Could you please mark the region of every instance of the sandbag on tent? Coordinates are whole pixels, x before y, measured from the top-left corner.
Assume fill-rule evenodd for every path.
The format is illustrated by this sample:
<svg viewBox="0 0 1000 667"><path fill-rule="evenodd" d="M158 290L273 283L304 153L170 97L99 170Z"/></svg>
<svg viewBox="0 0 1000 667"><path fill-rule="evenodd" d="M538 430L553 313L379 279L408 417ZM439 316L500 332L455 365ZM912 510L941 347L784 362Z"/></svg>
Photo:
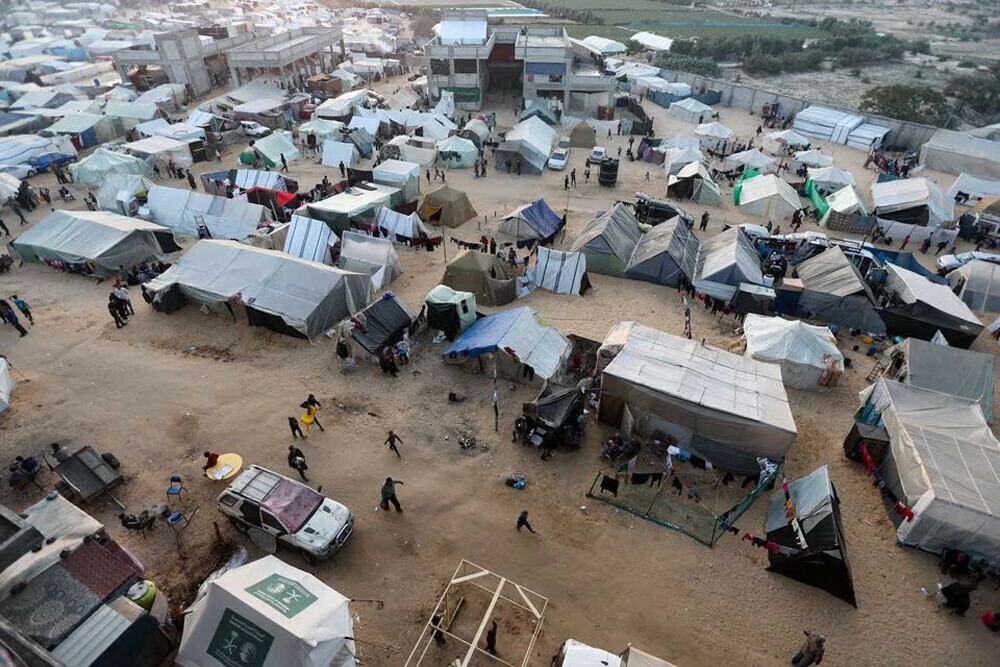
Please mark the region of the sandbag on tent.
<svg viewBox="0 0 1000 667"><path fill-rule="evenodd" d="M94 153L76 163L70 165L69 170L74 182L93 187L100 187L109 174L135 174L149 179L153 178L154 173L151 164L144 160L136 157L119 153L102 148L98 148Z"/></svg>
<svg viewBox="0 0 1000 667"><path fill-rule="evenodd" d="M475 145L472 141L456 136L452 136L436 144L437 154L437 165L449 169L462 169L471 168L478 158L479 152Z"/></svg>
<svg viewBox="0 0 1000 667"><path fill-rule="evenodd" d="M843 355L836 346L836 339L827 327L809 325L801 321L747 314L743 325L746 344L746 354L759 361L775 363L781 367L783 384L794 388L827 391L838 383L844 369Z"/></svg>
<svg viewBox="0 0 1000 667"><path fill-rule="evenodd" d="M478 215L465 193L445 185L432 192L427 194L422 201L418 210L422 219L429 222L436 222L443 226L453 228L462 224Z"/></svg>
<svg viewBox="0 0 1000 667"><path fill-rule="evenodd" d="M350 600L310 574L289 565L274 556L268 556L229 571L207 583L207 592L186 611L184 626L176 660L183 667L205 667L209 665L272 667L356 667L353 623L349 607Z"/></svg>
<svg viewBox="0 0 1000 667"><path fill-rule="evenodd" d="M123 267L129 269L140 263L180 250L169 228L151 222L101 211L78 211L54 210L42 220L13 240L10 245L26 262L61 263L67 270L103 277L113 275Z"/></svg>
<svg viewBox="0 0 1000 667"><path fill-rule="evenodd" d="M760 265L760 259L751 241L739 227L734 227L702 242L700 247L698 260L692 282L697 290L715 298L731 300L742 283L759 285L763 284L763 275Z"/></svg>
<svg viewBox="0 0 1000 667"><path fill-rule="evenodd" d="M267 217L267 210L262 206L245 201L153 184L147 194L147 206L150 218L155 222L166 226L179 233L197 237L199 233L198 226L204 224L213 238L227 238L242 240L252 233Z"/></svg>
<svg viewBox="0 0 1000 667"><path fill-rule="evenodd" d="M519 241L526 240L543 240L552 238L563 226L562 218L551 208L542 197L533 202L521 206L502 217L499 227L499 233Z"/></svg>
<svg viewBox="0 0 1000 667"><path fill-rule="evenodd" d="M627 265L642 235L637 221L631 210L622 203L616 203L610 210L600 215L586 225L573 241L570 250L574 252L581 252L586 255L589 270L597 273L619 277L624 277Z"/></svg>
<svg viewBox="0 0 1000 667"><path fill-rule="evenodd" d="M4 358L0 356L0 415L9 408L11 395L16 384L10 373L10 367L8 361Z"/></svg>
<svg viewBox="0 0 1000 667"><path fill-rule="evenodd" d="M460 254L447 265L441 283L456 290L471 292L475 296L477 302L487 306L498 306L508 304L516 299L516 280L507 273L512 270L494 255L472 250L467 250Z"/></svg>
<svg viewBox="0 0 1000 667"><path fill-rule="evenodd" d="M571 147L588 148L593 148L596 144L596 130L585 121L581 121L572 127L569 135Z"/></svg>
<svg viewBox="0 0 1000 667"><path fill-rule="evenodd" d="M410 327L414 319L413 314L395 294L389 292L356 314L352 319L351 337L361 345L369 354L378 357L385 347L393 345L403 338L403 332Z"/></svg>
<svg viewBox="0 0 1000 667"><path fill-rule="evenodd" d="M769 570L826 591L856 607L856 602L850 565L846 551L846 539L839 511L839 498L829 475L828 466L823 466L808 475L788 484L788 494L795 509L796 516L807 546L802 548L787 515L785 493L780 491L773 495L768 509L766 522L767 540L784 548L774 551L768 550Z"/></svg>
<svg viewBox="0 0 1000 667"><path fill-rule="evenodd" d="M703 123L705 117L711 115L713 111L711 106L705 104L693 98L687 98L685 99L671 103L667 110L669 114L683 121L694 124Z"/></svg>
<svg viewBox="0 0 1000 667"><path fill-rule="evenodd" d="M503 352L502 356L514 362L518 366L512 370L519 371L523 366L530 367L541 378L548 379L562 370L571 348L569 341L554 327L547 323L530 308L521 307L480 318L443 352L445 359L455 361L473 358L492 352ZM516 377L519 373L507 373Z"/></svg>
<svg viewBox="0 0 1000 667"><path fill-rule="evenodd" d="M394 247L390 240L371 236L352 231L345 231L341 237L341 248L337 266L345 270L371 275L374 290L383 289L401 275L403 271Z"/></svg>
<svg viewBox="0 0 1000 667"><path fill-rule="evenodd" d="M308 260L332 265L331 248L336 245L339 239L333 231L325 222L298 215L292 215L286 231L285 239L282 248L285 253Z"/></svg>
<svg viewBox="0 0 1000 667"><path fill-rule="evenodd" d="M430 329L442 331L448 340L454 340L457 335L465 330L475 322L477 318L475 297L471 292L457 291L445 285L438 285L427 294L425 301L427 308L427 325Z"/></svg>
<svg viewBox="0 0 1000 667"><path fill-rule="evenodd" d="M586 257L581 253L552 250L544 246L537 246L534 263L528 267L525 277L527 284L527 291L532 291L536 288L546 289L557 293L582 296L591 285L586 272Z"/></svg>
<svg viewBox="0 0 1000 667"><path fill-rule="evenodd" d="M343 270L276 251L257 248L229 240L200 240L167 271L144 285L144 291L152 296L154 309L168 311L177 309L166 304L176 292L196 302L222 308L231 312L237 304L245 307L250 326L264 326L287 335L314 339L343 319L357 312L367 304L372 293L371 276Z"/></svg>
<svg viewBox="0 0 1000 667"><path fill-rule="evenodd" d="M154 183L144 176L125 173L108 173L96 196L98 208L126 216L133 216L137 213L139 206L137 196L144 198Z"/></svg>
<svg viewBox="0 0 1000 667"><path fill-rule="evenodd" d="M624 277L674 287L678 286L682 278L689 281L694 278L699 253L700 241L677 216L661 223L644 234L636 246L629 260Z"/></svg>
<svg viewBox="0 0 1000 667"><path fill-rule="evenodd" d="M322 166L337 167L342 163L347 167L354 167L360 160L360 155L356 147L352 144L328 139L323 142Z"/></svg>

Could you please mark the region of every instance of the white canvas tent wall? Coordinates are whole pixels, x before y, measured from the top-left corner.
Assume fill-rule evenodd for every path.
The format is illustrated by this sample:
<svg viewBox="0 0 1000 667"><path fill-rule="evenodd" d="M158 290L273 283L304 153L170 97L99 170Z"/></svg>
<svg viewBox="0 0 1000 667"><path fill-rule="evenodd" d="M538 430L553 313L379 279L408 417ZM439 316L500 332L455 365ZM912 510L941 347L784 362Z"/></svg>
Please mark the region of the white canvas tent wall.
<svg viewBox="0 0 1000 667"><path fill-rule="evenodd" d="M352 167L358 163L360 159L360 155L357 148L354 144L331 140L327 140L322 143L323 148L322 161L323 166L338 167L341 162L347 167Z"/></svg>
<svg viewBox="0 0 1000 667"><path fill-rule="evenodd" d="M767 152L773 155L785 155L788 148L805 148L809 146L811 140L791 129L787 129L767 134L762 141L762 145Z"/></svg>
<svg viewBox="0 0 1000 667"><path fill-rule="evenodd" d="M776 168L777 164L772 158L768 157L756 149L751 149L731 154L724 159L723 163L726 170L731 170L742 166L748 169L753 169L763 174L774 172Z"/></svg>
<svg viewBox="0 0 1000 667"><path fill-rule="evenodd" d="M373 180L377 183L396 186L402 190L404 199L408 201L414 199L419 195L420 185L420 165L395 159L381 161L373 170Z"/></svg>
<svg viewBox="0 0 1000 667"><path fill-rule="evenodd" d="M963 172L956 179L947 194L949 200L954 200L962 193L967 196L963 199L969 200L973 200L986 197L1000 197L1000 179L994 180L979 178L970 175Z"/></svg>
<svg viewBox="0 0 1000 667"><path fill-rule="evenodd" d="M668 174L675 174L683 167L692 163L700 163L705 161L705 156L699 148L689 147L668 148L657 152L662 152L664 156L663 169Z"/></svg>
<svg viewBox="0 0 1000 667"><path fill-rule="evenodd" d="M796 113L792 127L800 134L844 145L848 140L850 132L864 123L864 118L858 115L815 105L812 105Z"/></svg>
<svg viewBox="0 0 1000 667"><path fill-rule="evenodd" d="M361 273L371 276L374 290L383 289L401 275L403 271L394 247L391 241L384 238L368 236L359 232L345 231L341 238L341 252L336 265L345 270Z"/></svg>
<svg viewBox="0 0 1000 667"><path fill-rule="evenodd" d="M626 408L630 406L655 415L669 423L680 446L695 452L721 469L755 473L760 471L755 457L764 456L776 461L783 458L795 440L797 432L778 366L759 362L637 324L630 327L628 338L615 358L603 371L599 415L601 420L616 426L620 424Z"/></svg>
<svg viewBox="0 0 1000 667"><path fill-rule="evenodd" d="M536 287L562 294L577 295L582 295L590 285L586 270L586 258L582 253L553 250L543 246L537 246L535 263L528 268L525 276L528 284L527 291L533 291Z"/></svg>
<svg viewBox="0 0 1000 667"><path fill-rule="evenodd" d="M138 193L147 193L154 183L147 178L139 175L124 173L108 173L96 195L98 207L102 210L109 211L123 215L131 215L133 203Z"/></svg>
<svg viewBox="0 0 1000 667"><path fill-rule="evenodd" d="M814 182L818 187L828 192L833 192L841 189L845 187L852 187L856 185L856 181L853 175L848 171L835 166L817 168L809 168L807 171L808 178Z"/></svg>
<svg viewBox="0 0 1000 667"><path fill-rule="evenodd" d="M471 168L473 164L478 158L478 150L472 141L458 136L453 136L436 143L437 157L437 164L443 168L456 169Z"/></svg>
<svg viewBox="0 0 1000 667"><path fill-rule="evenodd" d="M147 161L136 157L115 152L102 148L98 148L89 156L69 166L69 171L75 182L92 187L100 187L109 174L135 174L148 178L152 178L154 174L152 167Z"/></svg>
<svg viewBox="0 0 1000 667"><path fill-rule="evenodd" d="M412 139L406 136L400 135L389 141L388 144L398 146L400 151L401 156L404 161L420 164L423 167L428 167L434 164L437 156L437 152L436 147L432 144L428 145L421 142L417 139Z"/></svg>
<svg viewBox="0 0 1000 667"><path fill-rule="evenodd" d="M712 114L712 107L701 102L693 98L686 98L686 99L671 103L668 109L668 114L686 122L695 124L702 123L705 116Z"/></svg>
<svg viewBox="0 0 1000 667"><path fill-rule="evenodd" d="M741 182L741 189L739 197L739 204L741 213L757 216L762 219L778 223L789 218L801 205L798 194L790 185L773 174L766 174L750 178Z"/></svg>
<svg viewBox="0 0 1000 667"><path fill-rule="evenodd" d="M923 177L910 178L874 183L871 189L875 213L879 218L898 219L899 214L914 209L921 210L926 208L927 227L936 228L953 219L954 215L953 201L947 199L935 183Z"/></svg>
<svg viewBox="0 0 1000 667"><path fill-rule="evenodd" d="M801 321L747 314L743 325L746 344L746 355L759 361L778 364L781 369L782 380L786 386L817 391L828 391L837 381L844 368L843 356L837 347L835 338L827 327L809 325Z"/></svg>
<svg viewBox="0 0 1000 667"><path fill-rule="evenodd" d="M349 608L349 599L310 574L291 566L274 556L270 555L225 573L208 583L206 594L185 611L184 628L176 660L183 667L233 666L251 664L241 656L249 656L256 667L356 667L353 623Z"/></svg>
<svg viewBox="0 0 1000 667"><path fill-rule="evenodd" d="M273 167L281 167L281 156L284 155L286 161L291 162L300 157L300 153L298 149L292 141L289 133L281 132L273 132L273 133L256 141L252 148L257 152Z"/></svg>
<svg viewBox="0 0 1000 667"><path fill-rule="evenodd" d="M832 166L834 162L833 158L818 149L811 149L802 151L795 153L790 162L790 171L795 172L801 166L805 166L808 168L819 168Z"/></svg>
<svg viewBox="0 0 1000 667"><path fill-rule="evenodd" d="M188 144L164 137L156 136L125 144L124 149L129 153L140 158L148 158L154 160L162 171L171 162L177 167L189 167L194 163Z"/></svg>
<svg viewBox="0 0 1000 667"><path fill-rule="evenodd" d="M692 282L697 290L715 298L731 300L741 282L759 285L763 283L763 274L760 267L760 260L750 240L738 227L734 227L701 243L698 260Z"/></svg>
<svg viewBox="0 0 1000 667"><path fill-rule="evenodd" d="M375 222L376 226L385 233L390 240L397 241L401 238L412 240L421 238L421 236L428 238L435 236L424 224L416 213L403 214L384 206L378 210Z"/></svg>
<svg viewBox="0 0 1000 667"><path fill-rule="evenodd" d="M543 172L551 150L552 144L555 138L555 129L536 116L532 116L514 126L507 136L507 142L521 141L521 153L526 163L532 166L533 170L529 172L539 174Z"/></svg>
<svg viewBox="0 0 1000 667"><path fill-rule="evenodd" d="M284 243L282 248L285 253L308 260L333 265L330 249L338 242L338 238L331 228L323 222L299 215L292 215L287 229Z"/></svg>
<svg viewBox="0 0 1000 667"><path fill-rule="evenodd" d="M857 192L853 187L847 186L836 191L827 196L826 201L829 207L827 212L820 221L820 226L826 226L830 216L831 212L846 214L851 214L859 211L862 215L867 215L867 211L860 197Z"/></svg>
<svg viewBox="0 0 1000 667"><path fill-rule="evenodd" d="M890 439L890 445L880 470L886 484L914 513L913 521L903 521L897 529L900 542L937 554L947 547L985 558L991 566L1000 566L1000 459L1000 444L990 430L976 401L886 380L881 380L861 393L862 402L869 401L881 418Z"/></svg>
<svg viewBox="0 0 1000 667"><path fill-rule="evenodd" d="M243 240L253 232L268 216L265 207L242 200L232 199L176 188L153 185L147 195L147 209L152 220L182 234L197 236L199 222L206 225L213 238Z"/></svg>
<svg viewBox="0 0 1000 667"><path fill-rule="evenodd" d="M317 337L340 321L365 307L372 293L370 277L309 261L280 252L257 248L229 240L200 240L166 272L146 284L146 289L155 294L177 285L185 296L197 302L212 304L231 303L237 296L239 301L259 312L279 318L291 329L310 339Z"/></svg>
<svg viewBox="0 0 1000 667"><path fill-rule="evenodd" d="M317 145L322 145L327 139L338 141L342 139L344 124L340 122L321 118L318 118L302 124L299 128L300 135L314 135L316 138Z"/></svg>
<svg viewBox="0 0 1000 667"><path fill-rule="evenodd" d="M718 122L711 122L698 125L694 133L698 139L703 149L718 149L732 138L734 134L732 130Z"/></svg>
<svg viewBox="0 0 1000 667"><path fill-rule="evenodd" d="M9 364L5 358L0 357L0 415L9 408L11 395L16 384L10 373Z"/></svg>
<svg viewBox="0 0 1000 667"><path fill-rule="evenodd" d="M1000 142L972 136L966 133L943 129L939 129L920 149L920 162L929 169L956 175L964 172L980 178L993 179L1000 179Z"/></svg>

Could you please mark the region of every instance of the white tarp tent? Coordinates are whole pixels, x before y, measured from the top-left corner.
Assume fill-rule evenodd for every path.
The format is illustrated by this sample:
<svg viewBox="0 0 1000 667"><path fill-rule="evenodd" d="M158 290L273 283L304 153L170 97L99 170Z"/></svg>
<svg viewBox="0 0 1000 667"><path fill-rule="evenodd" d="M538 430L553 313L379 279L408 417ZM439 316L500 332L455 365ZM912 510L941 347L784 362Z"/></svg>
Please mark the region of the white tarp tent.
<svg viewBox="0 0 1000 667"><path fill-rule="evenodd" d="M733 137L734 131L718 122L713 122L701 124L697 126L694 133L699 139L703 148L714 148Z"/></svg>
<svg viewBox="0 0 1000 667"><path fill-rule="evenodd" d="M420 164L393 159L389 159L381 162L373 168L373 180L378 183L399 187L403 192L404 199L408 201L414 199L419 195L420 183Z"/></svg>
<svg viewBox="0 0 1000 667"><path fill-rule="evenodd" d="M282 154L288 163L300 157L300 153L294 144L289 133L281 132L273 132L273 133L256 141L252 148L261 155L266 163L273 168L281 166Z"/></svg>
<svg viewBox="0 0 1000 667"><path fill-rule="evenodd" d="M323 222L299 215L292 215L286 234L283 246L283 251L291 255L312 261L332 265L332 259L330 249L338 242L338 238L331 228Z"/></svg>
<svg viewBox="0 0 1000 667"><path fill-rule="evenodd" d="M797 193L790 185L773 174L766 174L750 178L740 183L739 204L741 213L753 215L765 220L779 223L791 217L802 205Z"/></svg>
<svg viewBox="0 0 1000 667"><path fill-rule="evenodd" d="M391 240L407 239L411 241L422 238L431 238L435 236L424 224L416 213L405 214L394 211L384 206L378 210L374 224Z"/></svg>
<svg viewBox="0 0 1000 667"><path fill-rule="evenodd" d="M673 41L672 39L644 31L635 33L631 36L630 40L637 42L642 45L645 49L653 51L670 51Z"/></svg>
<svg viewBox="0 0 1000 667"><path fill-rule="evenodd" d="M456 135L440 141L436 144L437 156L437 164L443 168L456 169L471 168L473 164L478 158L479 151L471 140L465 139Z"/></svg>
<svg viewBox="0 0 1000 667"><path fill-rule="evenodd" d="M152 178L154 174L152 167L148 162L140 158L108 150L104 148L98 148L89 156L69 166L69 171L75 182L92 187L100 187L109 174L134 174L148 178Z"/></svg>
<svg viewBox="0 0 1000 667"><path fill-rule="evenodd" d="M776 163L772 158L766 156L757 149L751 149L731 154L724 159L723 163L726 170L731 170L742 166L748 169L753 169L763 174L769 173L775 171Z"/></svg>
<svg viewBox="0 0 1000 667"><path fill-rule="evenodd" d="M939 129L920 149L920 162L929 169L951 174L968 173L979 178L990 179L1000 179L1000 142L973 136L966 133L943 129Z"/></svg>
<svg viewBox="0 0 1000 667"><path fill-rule="evenodd" d="M763 283L763 275L760 265L760 259L753 245L745 233L738 227L734 227L706 240L701 243L694 276L692 282L697 290L715 298L728 300L732 299L741 283L759 285Z"/></svg>
<svg viewBox="0 0 1000 667"><path fill-rule="evenodd" d="M948 199L935 183L923 177L915 177L874 183L871 188L875 214L879 217L907 224L918 224L933 228L939 227L942 223L950 221L954 218L954 209L953 200Z"/></svg>
<svg viewBox="0 0 1000 667"><path fill-rule="evenodd" d="M852 187L856 185L856 180L851 172L832 165L831 166L816 168L809 168L807 171L808 179L812 180L816 186L827 192L833 192L841 189L845 187Z"/></svg>
<svg viewBox="0 0 1000 667"><path fill-rule="evenodd" d="M373 289L378 290L384 288L401 275L403 271L393 244L389 239L369 236L355 231L345 231L341 238L341 250L337 264L339 268L371 276Z"/></svg>
<svg viewBox="0 0 1000 667"><path fill-rule="evenodd" d="M692 98L685 99L671 103L668 109L669 114L685 122L697 124L703 123L705 116L712 114L712 107Z"/></svg>
<svg viewBox="0 0 1000 667"><path fill-rule="evenodd" d="M258 248L228 240L200 240L167 271L146 284L145 288L155 295L177 286L186 297L197 302L216 304L238 302L262 314L277 317L288 327L304 337L314 339L343 319L361 310L368 302L372 292L370 277L292 256L282 252Z"/></svg>
<svg viewBox="0 0 1000 667"><path fill-rule="evenodd" d="M414 138L401 135L389 140L388 145L398 146L402 159L405 161L419 164L423 167L428 167L434 164L437 156L436 146L432 143L427 143L422 141L418 138Z"/></svg>
<svg viewBox="0 0 1000 667"><path fill-rule="evenodd" d="M791 159L789 170L794 173L800 166L804 166L808 168L819 168L832 166L835 162L831 156L824 153L819 149L810 149L796 152Z"/></svg>
<svg viewBox="0 0 1000 667"><path fill-rule="evenodd" d="M338 167L342 163L347 167L353 167L360 159L360 155L357 148L354 144L331 140L327 140L323 142L322 166Z"/></svg>
<svg viewBox="0 0 1000 667"><path fill-rule="evenodd" d="M880 416L891 441L879 471L887 485L914 514L913 521L903 521L898 528L898 541L939 555L946 548L960 549L971 555L983 557L992 566L1000 566L1000 469L1000 444L990 430L977 401L886 380L881 380L861 393L862 403L868 402Z"/></svg>
<svg viewBox="0 0 1000 667"><path fill-rule="evenodd" d="M746 345L746 354L759 361L779 364L784 384L793 388L827 391L836 384L844 368L843 356L837 347L836 340L828 327L810 325L798 320L787 320L777 317L768 317L748 313L743 324Z"/></svg>
<svg viewBox="0 0 1000 667"><path fill-rule="evenodd" d="M956 179L947 194L949 200L956 200L968 202L985 197L1000 197L1000 180L992 180L974 177L963 172Z"/></svg>
<svg viewBox="0 0 1000 667"><path fill-rule="evenodd" d="M820 221L820 226L826 226L828 220L832 212L844 214L851 214L859 211L862 215L867 215L867 211L863 202L857 192L853 187L848 186L838 190L827 196L826 201L829 207L827 212Z"/></svg>
<svg viewBox="0 0 1000 667"><path fill-rule="evenodd" d="M676 174L683 166L693 163L700 163L705 161L705 157L699 148L689 147L679 147L677 148L668 148L664 150L654 149L664 154L663 169L668 174Z"/></svg>
<svg viewBox="0 0 1000 667"><path fill-rule="evenodd" d="M800 134L840 144L846 144L851 132L864 123L864 118L858 115L815 105L811 105L795 114L793 125L794 130Z"/></svg>
<svg viewBox="0 0 1000 667"><path fill-rule="evenodd" d="M20 188L21 181L13 175L6 173L0 173L0 201L5 202L10 198L16 196Z"/></svg>
<svg viewBox="0 0 1000 667"><path fill-rule="evenodd" d="M123 215L131 215L135 212L133 206L137 193L147 193L154 183L144 176L126 173L108 173L96 195L97 205L102 210L109 211Z"/></svg>
<svg viewBox="0 0 1000 667"><path fill-rule="evenodd" d="M551 249L540 245L536 249L537 256L534 264L528 268L525 275L526 281L526 293L538 288L546 289L561 294L582 295L590 285L586 270L586 256L579 252L565 252Z"/></svg>
<svg viewBox="0 0 1000 667"><path fill-rule="evenodd" d="M543 173L550 154L552 144L555 138L555 129L536 116L532 116L514 126L507 136L507 142L520 142L520 151L525 161L532 166L533 170L525 169L530 173Z"/></svg>
<svg viewBox="0 0 1000 667"><path fill-rule="evenodd" d="M603 55L613 55L627 52L627 47L620 42L599 36L590 35L580 40L587 46L598 51Z"/></svg>
<svg viewBox="0 0 1000 667"><path fill-rule="evenodd" d="M337 141L342 140L344 124L340 122L321 118L316 118L299 126L299 134L307 136L311 135L315 136L317 145L321 145L327 140L333 140Z"/></svg>
<svg viewBox="0 0 1000 667"><path fill-rule="evenodd" d="M151 158L162 170L172 162L175 167L190 167L193 163L189 144L164 137L156 136L125 144L124 148L129 154L141 158Z"/></svg>
<svg viewBox="0 0 1000 667"><path fill-rule="evenodd" d="M244 200L234 199L154 184L148 191L146 208L152 220L177 232L191 236L198 236L198 223L205 224L213 238L244 240L267 218L267 211L264 207Z"/></svg>
<svg viewBox="0 0 1000 667"><path fill-rule="evenodd" d="M762 144L765 150L773 155L785 155L789 148L806 148L810 145L810 140L791 129L768 133L764 138Z"/></svg>
<svg viewBox="0 0 1000 667"><path fill-rule="evenodd" d="M207 584L207 592L185 612L184 628L176 660L183 667L356 667L353 623L349 608L349 599L310 574L291 566L274 556L268 556L229 571Z"/></svg>
<svg viewBox="0 0 1000 667"><path fill-rule="evenodd" d="M0 415L9 408L10 402L10 398L16 383L10 373L10 369L8 361L4 358L0 356Z"/></svg>

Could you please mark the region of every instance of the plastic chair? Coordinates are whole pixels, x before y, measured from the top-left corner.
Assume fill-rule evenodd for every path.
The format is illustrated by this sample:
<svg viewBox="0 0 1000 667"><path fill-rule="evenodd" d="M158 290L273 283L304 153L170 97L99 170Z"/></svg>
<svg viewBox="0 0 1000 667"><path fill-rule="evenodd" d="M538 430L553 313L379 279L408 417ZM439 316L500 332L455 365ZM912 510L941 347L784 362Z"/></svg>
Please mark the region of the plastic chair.
<svg viewBox="0 0 1000 667"><path fill-rule="evenodd" d="M198 511L199 507L195 507L190 516L186 516L182 511L174 511L167 515L165 520L167 524L174 532L179 546L181 534L187 527Z"/></svg>
<svg viewBox="0 0 1000 667"><path fill-rule="evenodd" d="M172 496L177 496L179 500L182 500L181 495L181 490L186 490L182 483L181 477L175 475L170 478L170 485L166 492L168 500Z"/></svg>

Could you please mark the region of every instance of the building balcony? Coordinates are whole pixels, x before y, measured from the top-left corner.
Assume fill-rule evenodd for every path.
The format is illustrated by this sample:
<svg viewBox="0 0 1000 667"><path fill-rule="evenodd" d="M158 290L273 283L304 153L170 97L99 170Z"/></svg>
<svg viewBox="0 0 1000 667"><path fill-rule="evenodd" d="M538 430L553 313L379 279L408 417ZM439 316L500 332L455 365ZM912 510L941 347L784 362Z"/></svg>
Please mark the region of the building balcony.
<svg viewBox="0 0 1000 667"><path fill-rule="evenodd" d="M487 59L492 51L496 39L495 34L491 34L485 43L481 44L441 44L435 41L425 46L425 56L434 59L474 59L483 60Z"/></svg>

